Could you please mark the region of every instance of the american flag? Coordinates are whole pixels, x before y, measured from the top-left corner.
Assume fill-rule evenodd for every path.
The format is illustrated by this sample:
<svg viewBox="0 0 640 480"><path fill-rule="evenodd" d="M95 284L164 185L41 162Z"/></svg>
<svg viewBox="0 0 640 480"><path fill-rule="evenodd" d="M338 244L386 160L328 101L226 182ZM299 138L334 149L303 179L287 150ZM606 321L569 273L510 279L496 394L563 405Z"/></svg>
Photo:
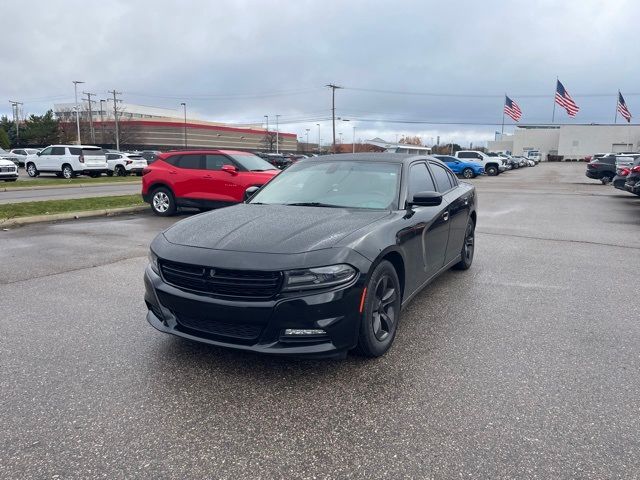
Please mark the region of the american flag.
<svg viewBox="0 0 640 480"><path fill-rule="evenodd" d="M566 110L567 114L571 117L575 117L579 110L579 108L559 80L557 80L557 86L555 96L555 102Z"/></svg>
<svg viewBox="0 0 640 480"><path fill-rule="evenodd" d="M505 98L504 113L517 122L522 118L522 112L520 108L517 103L512 100L507 96Z"/></svg>
<svg viewBox="0 0 640 480"><path fill-rule="evenodd" d="M632 117L632 116L620 91L618 93L618 99L617 110L625 119L629 124Z"/></svg>

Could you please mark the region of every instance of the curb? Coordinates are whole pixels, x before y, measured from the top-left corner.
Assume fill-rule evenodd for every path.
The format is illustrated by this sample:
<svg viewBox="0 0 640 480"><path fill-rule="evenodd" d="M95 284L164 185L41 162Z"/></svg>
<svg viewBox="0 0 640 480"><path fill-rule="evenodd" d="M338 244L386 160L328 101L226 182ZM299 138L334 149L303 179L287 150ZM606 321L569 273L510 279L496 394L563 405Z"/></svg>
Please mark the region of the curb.
<svg viewBox="0 0 640 480"><path fill-rule="evenodd" d="M93 210L46 215L41 215L0 220L0 228L13 227L45 222L50 222L62 220L108 216L112 216L129 213L137 213L148 209L149 207L145 205L141 206L126 207L107 209Z"/></svg>
<svg viewBox="0 0 640 480"><path fill-rule="evenodd" d="M140 182L134 181L129 182L104 182L88 183L84 183L61 185L49 185L25 187L4 187L0 188L0 192L22 191L29 190L54 189L96 187L108 185L141 185L141 180Z"/></svg>

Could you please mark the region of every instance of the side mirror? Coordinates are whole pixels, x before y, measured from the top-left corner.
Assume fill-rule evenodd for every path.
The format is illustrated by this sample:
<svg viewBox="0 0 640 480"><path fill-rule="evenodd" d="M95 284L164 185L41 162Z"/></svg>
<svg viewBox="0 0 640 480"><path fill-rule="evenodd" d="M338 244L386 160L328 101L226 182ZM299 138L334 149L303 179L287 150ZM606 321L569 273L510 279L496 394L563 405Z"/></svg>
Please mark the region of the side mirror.
<svg viewBox="0 0 640 480"><path fill-rule="evenodd" d="M259 186L251 186L246 189L244 195L244 201L246 201L252 197L260 188Z"/></svg>
<svg viewBox="0 0 640 480"><path fill-rule="evenodd" d="M442 202L442 194L438 192L430 191L425 191L416 193L411 201L409 201L409 205L422 206L439 206Z"/></svg>
<svg viewBox="0 0 640 480"><path fill-rule="evenodd" d="M37 152L37 156L41 156L41 152Z"/></svg>
<svg viewBox="0 0 640 480"><path fill-rule="evenodd" d="M221 169L221 171L227 172L228 173L232 175L236 175L238 173L238 169L234 166L230 165L223 165Z"/></svg>

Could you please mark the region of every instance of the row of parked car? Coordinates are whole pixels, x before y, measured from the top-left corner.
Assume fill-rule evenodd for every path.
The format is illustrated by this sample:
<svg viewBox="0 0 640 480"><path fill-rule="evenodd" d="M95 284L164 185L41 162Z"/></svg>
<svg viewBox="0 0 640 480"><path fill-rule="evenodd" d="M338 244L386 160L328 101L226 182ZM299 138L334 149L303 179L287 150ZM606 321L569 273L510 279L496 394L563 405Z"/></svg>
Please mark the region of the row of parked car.
<svg viewBox="0 0 640 480"><path fill-rule="evenodd" d="M599 180L604 184L612 183L615 188L640 196L640 152L626 152L624 153L613 153L595 154L587 165L586 177Z"/></svg>

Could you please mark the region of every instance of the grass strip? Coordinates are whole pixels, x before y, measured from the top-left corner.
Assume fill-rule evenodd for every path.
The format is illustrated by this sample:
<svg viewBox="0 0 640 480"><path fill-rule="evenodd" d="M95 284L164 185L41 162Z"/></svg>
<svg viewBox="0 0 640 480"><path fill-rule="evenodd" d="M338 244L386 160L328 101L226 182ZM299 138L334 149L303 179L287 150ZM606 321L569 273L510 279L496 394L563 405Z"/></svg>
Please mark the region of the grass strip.
<svg viewBox="0 0 640 480"><path fill-rule="evenodd" d="M142 198L138 193L133 195L98 197L77 199L53 200L29 202L6 204L0 204L0 220L22 217L41 215L48 215L93 210L98 210L137 206L144 205Z"/></svg>
<svg viewBox="0 0 640 480"><path fill-rule="evenodd" d="M126 182L132 182L141 181L141 177L134 176L116 177L101 176L97 178L90 178L92 177L67 179L59 178L43 178L31 180L20 180L13 182L0 182L0 188L7 188L7 189L23 187L46 186L77 186L101 184L106 184Z"/></svg>

